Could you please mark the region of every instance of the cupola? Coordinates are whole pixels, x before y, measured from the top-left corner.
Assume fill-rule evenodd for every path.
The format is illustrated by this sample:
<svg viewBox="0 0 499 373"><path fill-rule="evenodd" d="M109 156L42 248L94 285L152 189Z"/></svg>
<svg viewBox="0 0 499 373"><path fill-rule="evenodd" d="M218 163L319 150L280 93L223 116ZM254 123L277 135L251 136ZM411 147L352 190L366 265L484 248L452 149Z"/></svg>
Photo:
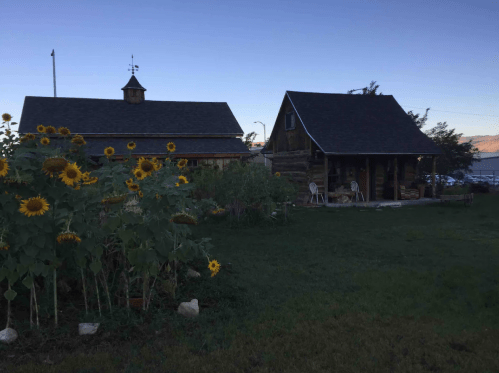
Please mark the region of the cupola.
<svg viewBox="0 0 499 373"><path fill-rule="evenodd" d="M124 100L131 104L139 104L145 100L144 91L145 93L146 89L142 87L134 75L133 74L126 86L121 89L124 91Z"/></svg>

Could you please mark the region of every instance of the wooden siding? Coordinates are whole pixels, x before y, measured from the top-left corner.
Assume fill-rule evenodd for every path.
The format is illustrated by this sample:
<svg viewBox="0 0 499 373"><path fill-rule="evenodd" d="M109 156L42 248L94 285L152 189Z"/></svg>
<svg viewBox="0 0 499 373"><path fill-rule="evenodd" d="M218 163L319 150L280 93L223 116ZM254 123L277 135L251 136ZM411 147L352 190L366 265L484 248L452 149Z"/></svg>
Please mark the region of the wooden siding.
<svg viewBox="0 0 499 373"><path fill-rule="evenodd" d="M274 129L274 133L272 133L273 147L274 152L277 153L304 150L309 149L309 137L304 128L297 113L294 110L288 98L286 96L275 123ZM286 130L285 125L285 121L286 113L290 112L294 112L294 121L295 125L294 129Z"/></svg>

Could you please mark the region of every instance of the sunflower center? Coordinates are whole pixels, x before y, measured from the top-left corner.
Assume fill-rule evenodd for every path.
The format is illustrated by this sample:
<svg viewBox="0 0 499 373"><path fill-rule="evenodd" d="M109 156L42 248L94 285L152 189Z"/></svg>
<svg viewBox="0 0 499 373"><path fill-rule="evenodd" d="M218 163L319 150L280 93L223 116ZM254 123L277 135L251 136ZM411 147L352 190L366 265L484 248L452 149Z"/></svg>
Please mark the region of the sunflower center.
<svg viewBox="0 0 499 373"><path fill-rule="evenodd" d="M77 172L73 169L69 169L66 173L67 177L71 179L73 179L77 177Z"/></svg>
<svg viewBox="0 0 499 373"><path fill-rule="evenodd" d="M42 202L38 200L32 200L27 203L27 209L32 212L36 212L42 210L43 206Z"/></svg>
<svg viewBox="0 0 499 373"><path fill-rule="evenodd" d="M147 173L153 170L154 168L154 166L151 162L147 161L146 161L141 164L141 169L145 172Z"/></svg>
<svg viewBox="0 0 499 373"><path fill-rule="evenodd" d="M3 170L5 166L4 165L5 163L1 161L0 162L0 171L2 171Z"/></svg>

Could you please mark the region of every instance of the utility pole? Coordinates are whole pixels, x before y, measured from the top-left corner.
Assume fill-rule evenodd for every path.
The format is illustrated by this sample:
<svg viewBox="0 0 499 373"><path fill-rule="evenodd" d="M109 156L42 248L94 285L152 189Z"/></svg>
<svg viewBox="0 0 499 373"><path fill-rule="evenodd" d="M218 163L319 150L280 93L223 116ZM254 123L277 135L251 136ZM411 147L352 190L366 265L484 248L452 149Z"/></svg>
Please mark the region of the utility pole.
<svg viewBox="0 0 499 373"><path fill-rule="evenodd" d="M253 123L261 123L264 127L264 147L266 144L266 135L265 124L259 121L257 121ZM267 165L267 159L265 155L263 154L262 155L264 156L265 168Z"/></svg>
<svg viewBox="0 0 499 373"><path fill-rule="evenodd" d="M54 49L51 54L51 55L53 58L53 72L54 88L54 97L58 97L56 95L56 84L55 67L55 54Z"/></svg>

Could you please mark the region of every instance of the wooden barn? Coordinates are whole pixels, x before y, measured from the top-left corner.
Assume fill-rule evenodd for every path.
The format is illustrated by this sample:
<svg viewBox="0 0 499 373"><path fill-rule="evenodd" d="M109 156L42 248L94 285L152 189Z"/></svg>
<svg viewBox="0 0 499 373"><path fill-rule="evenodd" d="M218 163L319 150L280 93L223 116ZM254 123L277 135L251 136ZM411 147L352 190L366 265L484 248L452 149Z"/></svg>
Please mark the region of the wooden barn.
<svg viewBox="0 0 499 373"><path fill-rule="evenodd" d="M127 143L131 141L136 142L133 157L156 157L164 160L167 155L166 143L173 142L176 147L174 154L177 159L184 158L188 160L188 168L196 167L203 162L224 169L231 160L241 160L243 156L249 156L250 152L241 139L244 133L226 102L201 102L155 101L145 99L145 91L132 72L131 78L123 88L123 99L99 99L26 96L19 127L19 134L36 133L38 125L70 128L71 134L79 134L83 136L87 144L83 146L92 161L97 162L99 158L104 156L104 149L110 146L115 149L115 158L119 160L128 155ZM52 144L61 143L59 135L46 135L51 138Z"/></svg>
<svg viewBox="0 0 499 373"><path fill-rule="evenodd" d="M265 154L272 154L272 173L279 172L290 177L293 182L299 185L299 195L296 204L310 202L310 194L309 183L315 182L320 193L328 192L328 202L335 202L342 193L349 190L351 181L356 181L366 201L396 200L401 198L401 187L414 188L418 158L424 156L431 156L433 160L433 176L435 173L436 159L442 152L436 144L421 131L391 95L372 96L368 95L334 94L287 91L281 106L267 146L261 152ZM432 195L435 199L435 177L432 181ZM415 198L422 197L420 190Z"/></svg>

